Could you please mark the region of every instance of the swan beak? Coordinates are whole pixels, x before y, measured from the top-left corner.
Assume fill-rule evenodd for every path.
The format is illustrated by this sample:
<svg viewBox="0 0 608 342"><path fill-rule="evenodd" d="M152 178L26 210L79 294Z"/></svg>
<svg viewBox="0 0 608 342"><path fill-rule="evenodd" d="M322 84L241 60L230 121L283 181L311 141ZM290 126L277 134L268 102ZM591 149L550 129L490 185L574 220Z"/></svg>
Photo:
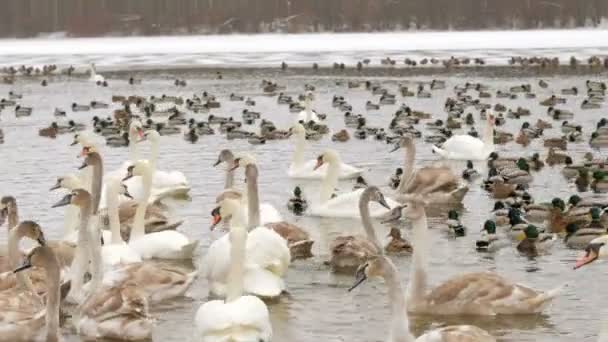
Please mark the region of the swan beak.
<svg viewBox="0 0 608 342"><path fill-rule="evenodd" d="M317 160L317 162L313 170L317 170L319 168L323 165L323 159L322 157L318 157Z"/></svg>
<svg viewBox="0 0 608 342"><path fill-rule="evenodd" d="M598 259L599 255L599 251L605 243L591 243L587 246L585 255L578 259L574 267L575 270L594 261Z"/></svg>
<svg viewBox="0 0 608 342"><path fill-rule="evenodd" d="M348 290L348 292L350 292L360 285L366 280L367 280L367 276L365 272L365 267L368 265L365 265L357 270L356 274L356 278L355 282Z"/></svg>
<svg viewBox="0 0 608 342"><path fill-rule="evenodd" d="M129 166L127 171L127 175L122 179L123 182L133 177L134 176L133 171L134 166L133 168L133 166Z"/></svg>
<svg viewBox="0 0 608 342"><path fill-rule="evenodd" d="M54 208L64 206L71 204L72 195L71 194L69 194L65 196L58 202L56 203L51 207Z"/></svg>
<svg viewBox="0 0 608 342"><path fill-rule="evenodd" d="M59 180L58 180L56 184L52 187L48 190L50 191L53 191L61 188L61 184Z"/></svg>
<svg viewBox="0 0 608 342"><path fill-rule="evenodd" d="M240 163L240 158L235 158L233 162L233 166L231 167L229 171L233 171L239 167Z"/></svg>
<svg viewBox="0 0 608 342"><path fill-rule="evenodd" d="M30 260L25 260L23 264L15 269L14 269L13 273L17 273L30 268L32 267L31 262Z"/></svg>
<svg viewBox="0 0 608 342"><path fill-rule="evenodd" d="M215 167L216 167L223 162L219 159L212 165Z"/></svg>
<svg viewBox="0 0 608 342"><path fill-rule="evenodd" d="M87 167L88 166L86 162L86 161L79 167L77 168L80 170L81 170Z"/></svg>
<svg viewBox="0 0 608 342"><path fill-rule="evenodd" d="M381 222L383 224L393 223L396 222L401 219L402 215L402 209L406 207L404 206L398 206L390 210L389 213L386 214Z"/></svg>
<svg viewBox="0 0 608 342"><path fill-rule="evenodd" d="M400 145L399 144L395 144L395 145L389 152L391 153L396 151L400 149Z"/></svg>
<svg viewBox="0 0 608 342"><path fill-rule="evenodd" d="M212 216L212 224L210 228L211 231L213 231L217 225L221 222L222 218L220 212L220 207L217 207L213 209L211 214Z"/></svg>
<svg viewBox="0 0 608 342"><path fill-rule="evenodd" d="M126 197L133 200L134 199L132 195L128 192L129 191L125 189L124 193L122 194Z"/></svg>
<svg viewBox="0 0 608 342"><path fill-rule="evenodd" d="M388 210L391 210L391 208L384 198L382 198L377 202Z"/></svg>

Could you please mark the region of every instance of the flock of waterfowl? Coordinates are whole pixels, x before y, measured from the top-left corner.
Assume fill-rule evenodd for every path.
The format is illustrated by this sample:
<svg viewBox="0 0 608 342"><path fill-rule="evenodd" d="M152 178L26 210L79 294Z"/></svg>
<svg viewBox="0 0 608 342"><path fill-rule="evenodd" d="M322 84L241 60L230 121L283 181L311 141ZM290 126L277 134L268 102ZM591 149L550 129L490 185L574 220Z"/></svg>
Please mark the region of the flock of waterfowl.
<svg viewBox="0 0 608 342"><path fill-rule="evenodd" d="M457 238L468 233L459 219L463 201L472 186L482 186L495 203L474 249L491 254L503 248L514 248L530 258L547 253L562 241L564 247L585 250L573 267L580 268L607 255L608 201L608 174L604 167L606 159L589 152L580 160L567 153L571 143L601 150L608 145L608 119L597 117L595 131L586 133L576 119L586 111L603 107L607 84L593 80L568 88L551 90L550 81L541 80L536 84L518 84L495 91L481 82L458 84L447 99L435 99L436 90L447 91L446 81L436 80L391 88L372 80L337 81L337 85L373 95L360 115L342 94L332 96L333 114L314 111L315 85L306 85L296 97L280 83L263 79L257 95L276 98L278 108L294 113L291 127L279 128L255 109L255 97L231 93L226 100L242 104L241 117L219 115L220 96L198 91L192 97L116 95L108 103L96 99L86 104L71 103L71 112L114 111L109 117L93 116L91 125L66 119L68 111L57 107L53 114L57 120L39 131L41 137L55 138L60 134L73 134L84 161L75 174L60 175L52 190L62 190L66 195L52 207L66 207L63 239L49 241L38 223L18 217L17 194L6 195L0 202L0 223L7 223L9 234L7 249L1 259L0 290L0 341L60 340L60 325L68 325L84 339L142 340L151 338L155 323L149 307L184 296L197 276L207 278L211 299L200 306L193 320L195 341L270 341L273 335L267 306L289 291L287 272L293 260L312 258L313 241L307 230L285 219L272 203L263 202L257 180L261 171L252 152L220 149L214 166L225 165L225 190L217 195L211 229L228 231L203 251L197 241L178 230L183 222L169 218L165 199L187 197L191 185L182 171L162 171L158 161L164 135L181 134L188 143L204 143L204 136L221 134L226 140L244 139L253 145L271 143L296 144L286 177L300 181L321 182L318 195L305 194L306 188L297 186L285 206L296 215L361 219L365 235L342 235L330 243L328 264L333 272L355 275L353 290L368 278L381 277L387 285L391 318L387 333L389 341L496 341L488 332L473 325L447 326L427 332L415 339L409 329L408 314L445 315L479 316L540 314L559 296L560 287L538 291L493 272L461 273L434 287L428 280L430 248L427 209L431 208L445 218L445 231ZM316 158L306 160L305 152L310 142L330 136L334 144L347 143L351 138L375 140L405 154L404 166L381 182L393 190L384 192L366 179L364 169L344 162L336 150L317 151ZM570 197L538 204L529 188L535 173L545 167L558 167L575 188ZM404 104L387 119L385 128L369 125L367 116L411 97L444 103L445 114L424 112ZM26 95L11 91L0 103L0 115L12 112L18 118L36 115L36 109L19 105ZM114 171L105 170L101 136L108 147L128 147L128 158ZM516 98L539 102L547 108L545 118L529 123L530 109L510 106L509 101ZM547 150L515 156L496 151L495 145L516 144L527 147L536 141ZM440 162L422 167L416 165L416 150L422 146L432 150ZM406 290L393 260L411 260L411 272ZM389 242L383 245L376 235L374 219L390 227ZM173 261L192 260L198 250L204 257L196 271ZM567 102L584 95L579 114L560 108ZM345 128L330 127L323 122L328 116L343 116ZM91 66L90 83L108 87L106 79ZM500 129L508 121L517 121L521 128L516 133ZM35 241L37 246L28 250L19 247L23 237ZM237 184L234 173L243 169L245 185ZM139 147L150 143L150 155L144 158ZM125 81L135 88L144 81L131 77ZM339 191L344 180L354 182L352 189ZM187 87L187 81L175 79L175 87ZM69 311L68 323L60 318ZM474 126L478 123L484 127L480 133ZM407 234L403 221L412 227ZM440 160L460 160L463 164Z"/></svg>

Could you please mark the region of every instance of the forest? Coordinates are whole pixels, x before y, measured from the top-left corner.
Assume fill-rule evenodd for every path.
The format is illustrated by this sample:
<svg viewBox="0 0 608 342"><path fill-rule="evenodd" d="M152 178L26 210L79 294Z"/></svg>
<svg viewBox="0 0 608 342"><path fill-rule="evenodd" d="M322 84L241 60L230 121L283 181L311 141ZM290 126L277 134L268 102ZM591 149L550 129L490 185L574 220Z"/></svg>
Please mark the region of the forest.
<svg viewBox="0 0 608 342"><path fill-rule="evenodd" d="M0 15L0 37L33 37L58 32L73 37L117 35L153 35L288 32L362 32L400 30L464 30L592 27L606 24L608 16L608 0L603 0L4 0Z"/></svg>

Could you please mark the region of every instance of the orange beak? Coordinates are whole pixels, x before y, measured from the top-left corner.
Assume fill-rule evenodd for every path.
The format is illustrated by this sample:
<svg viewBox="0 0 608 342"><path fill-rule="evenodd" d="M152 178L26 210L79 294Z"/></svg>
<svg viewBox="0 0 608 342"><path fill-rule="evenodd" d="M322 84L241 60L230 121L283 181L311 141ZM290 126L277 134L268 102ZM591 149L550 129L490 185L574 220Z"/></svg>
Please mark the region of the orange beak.
<svg viewBox="0 0 608 342"><path fill-rule="evenodd" d="M313 170L316 170L323 165L323 159L321 158L317 158L317 162Z"/></svg>
<svg viewBox="0 0 608 342"><path fill-rule="evenodd" d="M596 252L592 250L588 251L585 255L578 259L573 269L577 269L582 267L596 260L598 256Z"/></svg>
<svg viewBox="0 0 608 342"><path fill-rule="evenodd" d="M218 214L214 215L213 214L212 222L212 226L209 228L213 231L219 222L221 221L222 217Z"/></svg>
<svg viewBox="0 0 608 342"><path fill-rule="evenodd" d="M83 157L87 156L90 151L90 148L88 147L83 147L79 156L82 157Z"/></svg>

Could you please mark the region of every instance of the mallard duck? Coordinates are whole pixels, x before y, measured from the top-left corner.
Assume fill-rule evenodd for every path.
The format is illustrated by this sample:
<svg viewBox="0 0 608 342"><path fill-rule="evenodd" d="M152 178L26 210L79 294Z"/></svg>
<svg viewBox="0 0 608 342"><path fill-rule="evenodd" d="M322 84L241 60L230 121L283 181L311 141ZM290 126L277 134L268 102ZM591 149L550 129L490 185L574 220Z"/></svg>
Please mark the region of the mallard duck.
<svg viewBox="0 0 608 342"><path fill-rule="evenodd" d="M527 227L528 223L521 218L521 212L518 208L512 207L507 210L507 220L506 224L499 225L499 229L506 231L508 236L512 239L516 240L521 236L521 232ZM498 225L499 223L497 220L496 222Z"/></svg>
<svg viewBox="0 0 608 342"><path fill-rule="evenodd" d="M457 236L455 237L460 237L465 236L466 232L466 229L462 224L459 219L459 215L457 211L452 209L448 213L448 219L446 220L447 230L450 234Z"/></svg>
<svg viewBox="0 0 608 342"><path fill-rule="evenodd" d="M470 181L471 181L479 177L480 175L478 171L474 169L473 161L469 160L468 160L466 165L466 169L463 171L462 175L463 179Z"/></svg>
<svg viewBox="0 0 608 342"><path fill-rule="evenodd" d="M604 193L608 192L608 182L607 175L608 177L608 172L604 171L597 171L593 172L593 181L592 181L590 186L592 190L596 193Z"/></svg>
<svg viewBox="0 0 608 342"><path fill-rule="evenodd" d="M584 192L588 191L589 186L591 182L591 180L589 176L589 171L588 169L583 167L578 169L578 176L576 177L575 184L579 192Z"/></svg>
<svg viewBox="0 0 608 342"><path fill-rule="evenodd" d="M608 138L607 136L601 135L597 132L593 132L589 141L589 145L594 148L608 147Z"/></svg>
<svg viewBox="0 0 608 342"><path fill-rule="evenodd" d="M582 228L576 223L569 223L566 227L567 236L563 240L569 248L578 249L583 249L594 239L604 235L607 233L606 228L603 227L600 221L600 216L601 210L598 207L592 208L592 222L586 227Z"/></svg>
<svg viewBox="0 0 608 342"><path fill-rule="evenodd" d="M540 161L540 157L539 153L535 152L532 156L528 161L528 164L531 166L532 170L537 171L541 170L545 165L545 164L541 159Z"/></svg>
<svg viewBox="0 0 608 342"><path fill-rule="evenodd" d="M386 253L391 254L411 254L413 250L412 246L407 240L402 237L401 230L396 227L392 227L388 235L391 239L385 247Z"/></svg>
<svg viewBox="0 0 608 342"><path fill-rule="evenodd" d="M558 148L562 150L567 150L567 141L568 140L563 137L559 137L561 138L550 138L544 139L543 144L544 147L549 147Z"/></svg>
<svg viewBox="0 0 608 342"><path fill-rule="evenodd" d="M305 212L308 207L307 201L303 197L301 188L297 185L294 189L292 198L290 198L287 204L287 208L296 215L301 215Z"/></svg>
<svg viewBox="0 0 608 342"><path fill-rule="evenodd" d="M538 119L535 125L536 128L539 129L545 130L546 129L550 129L554 126L549 122L545 121L541 119Z"/></svg>
<svg viewBox="0 0 608 342"><path fill-rule="evenodd" d="M496 130L494 132L494 143L502 145L512 141L514 140L513 134L508 132Z"/></svg>
<svg viewBox="0 0 608 342"><path fill-rule="evenodd" d="M495 177L495 178L489 188L491 190L492 194L495 199L505 199L511 197L514 193L516 186L515 184L507 184L502 177Z"/></svg>
<svg viewBox="0 0 608 342"><path fill-rule="evenodd" d="M568 222L564 213L566 208L564 201L559 198L554 198L551 203L552 207L550 210L551 211L549 219L548 228L552 233L561 233L565 232L565 228L569 222Z"/></svg>
<svg viewBox="0 0 608 342"><path fill-rule="evenodd" d="M564 164L569 156L566 154L557 152L555 148L551 147L545 160L548 165L551 166L558 164Z"/></svg>
<svg viewBox="0 0 608 342"><path fill-rule="evenodd" d="M537 227L533 225L528 225L523 231L522 239L517 246L517 250L521 253L529 257L535 257L541 254L547 253L553 244L557 237L553 235L548 235L540 234Z"/></svg>
<svg viewBox="0 0 608 342"><path fill-rule="evenodd" d="M496 233L496 223L491 220L486 220L482 229L482 238L476 241L476 247L477 251L482 252L486 252L493 253L506 246L510 244L510 242L503 239Z"/></svg>
<svg viewBox="0 0 608 342"><path fill-rule="evenodd" d="M395 172L395 174L393 174L389 180L389 186L393 189L397 189L399 186L403 172L403 169L401 168L397 168Z"/></svg>
<svg viewBox="0 0 608 342"><path fill-rule="evenodd" d="M533 222L540 223L544 222L545 220L549 219L551 212L552 207L551 203L541 203L537 204L529 204L524 207L526 220Z"/></svg>

